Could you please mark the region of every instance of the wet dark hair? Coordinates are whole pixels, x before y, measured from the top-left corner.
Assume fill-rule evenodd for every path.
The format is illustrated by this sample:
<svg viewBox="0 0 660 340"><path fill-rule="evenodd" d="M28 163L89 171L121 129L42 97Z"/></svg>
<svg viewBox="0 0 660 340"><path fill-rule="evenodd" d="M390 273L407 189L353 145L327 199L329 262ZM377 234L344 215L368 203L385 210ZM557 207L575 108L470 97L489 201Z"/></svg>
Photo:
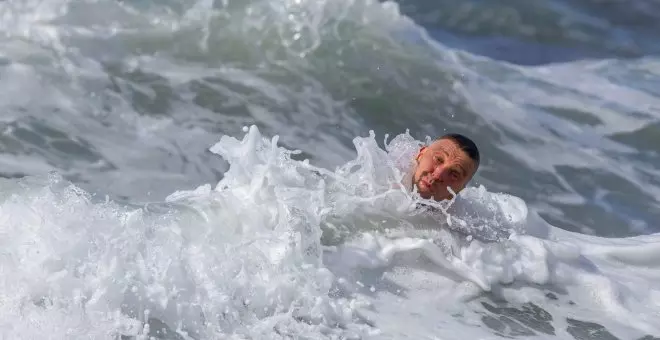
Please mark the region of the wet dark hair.
<svg viewBox="0 0 660 340"><path fill-rule="evenodd" d="M480 161L480 154L478 148L474 142L469 138L461 134L456 133L452 133L441 136L438 140L445 139L449 139L455 142L459 147L463 151L474 161L477 168L478 168Z"/></svg>

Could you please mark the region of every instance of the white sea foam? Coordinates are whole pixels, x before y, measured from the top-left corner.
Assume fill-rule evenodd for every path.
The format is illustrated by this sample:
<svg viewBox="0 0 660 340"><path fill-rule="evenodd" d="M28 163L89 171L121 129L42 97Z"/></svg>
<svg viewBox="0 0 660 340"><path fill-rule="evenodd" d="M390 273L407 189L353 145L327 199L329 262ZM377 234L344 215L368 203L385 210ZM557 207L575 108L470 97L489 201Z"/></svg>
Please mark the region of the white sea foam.
<svg viewBox="0 0 660 340"><path fill-rule="evenodd" d="M0 162L4 174L39 173L54 169L105 194L142 199L152 190L157 197L225 175L221 182L171 194L166 201L135 207L99 199L57 176L0 181L0 337L13 339L74 338L115 339L117 334L177 338L306 338L478 339L519 332L521 326L543 338L571 338L572 319L596 322L623 340L649 334L660 336L656 320L660 319L659 235L607 239L566 232L548 224L522 199L481 186L467 189L450 205L426 203L399 185L419 143L406 133L393 138L382 151L373 135L354 139L356 151L347 142L371 123L382 105L406 105L407 110L384 128L393 130L417 122L416 130L437 132L438 126L488 125L483 151L499 151L519 161L520 171L551 175L564 188L548 187L531 176L519 176L501 185L531 192L555 202L585 204L593 198L556 169L561 166L607 171L652 197L659 192L651 163L632 157L636 149L610 140L608 136L654 125L660 107L652 80L629 87L607 74L638 69L658 71L656 59L576 63L528 69L455 52L430 42L418 26L400 14L395 3L372 1L182 1L156 2L6 0L0 3L2 42L0 98L3 152ZM532 303L551 315L540 314L529 324L481 303L503 298L523 311ZM241 141L225 135L211 150L222 157L199 152L215 141L218 129L231 134L248 122L281 134L281 139L265 138L253 127ZM591 125L534 111L540 106L597 114ZM273 143L283 140L317 157L315 165L341 164L335 171L290 159L290 152ZM436 118L441 106L461 100L467 100L474 112L453 120ZM355 112L347 102L401 93L391 101L369 100L366 112ZM392 34L420 42L419 50L394 39ZM493 157L500 174L509 164ZM202 105L193 99L222 98ZM630 204L644 209L644 197ZM626 229L626 225L607 225L604 229ZM145 103L172 105L151 109ZM171 96L157 97L162 89ZM232 166L225 174L224 160Z"/></svg>
<svg viewBox="0 0 660 340"><path fill-rule="evenodd" d="M277 137L266 139L252 126L241 140L226 136L210 149L227 160L231 166L219 183L171 194L165 202L133 208L94 198L57 176L3 181L0 225L2 284L0 291L0 332L3 338L86 338L111 339L120 334L144 338L147 334L162 337L164 333L190 339L232 338L435 338L439 339L484 338L494 334L479 321L484 309L475 302L486 292L515 303L533 302L551 314L556 337L566 337L566 317L597 322L621 338L660 333L656 321L660 312L660 248L657 234L623 239L606 239L564 232L551 226L526 209L524 202L508 195L488 192L485 188L469 188L448 208L452 221L417 207L423 200L397 185L404 175L394 165L419 144L407 135L399 135L389 145L389 153L379 148L373 135L354 139L358 157L332 172L289 158L293 152L277 146ZM550 301L546 297L546 287L573 301L574 305ZM488 229L498 229L497 233L483 233ZM326 237L335 243L321 242Z"/></svg>

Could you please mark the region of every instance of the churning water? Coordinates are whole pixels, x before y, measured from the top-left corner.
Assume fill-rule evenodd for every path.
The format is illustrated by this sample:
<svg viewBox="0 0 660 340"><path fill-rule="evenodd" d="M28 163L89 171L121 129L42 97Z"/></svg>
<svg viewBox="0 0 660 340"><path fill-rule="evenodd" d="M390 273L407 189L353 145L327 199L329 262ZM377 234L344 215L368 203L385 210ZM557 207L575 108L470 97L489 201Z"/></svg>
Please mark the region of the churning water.
<svg viewBox="0 0 660 340"><path fill-rule="evenodd" d="M657 36L660 31L660 8L654 1L608 3L592 0L496 1L254 0L168 0L164 1L66 0L7 0L0 3L0 175L0 334L3 339L461 339L524 338L553 339L652 339L660 337L660 148L660 62ZM482 152L482 165L471 185L453 201L433 204L400 187L403 169L422 142L446 132L461 132L474 138Z"/></svg>

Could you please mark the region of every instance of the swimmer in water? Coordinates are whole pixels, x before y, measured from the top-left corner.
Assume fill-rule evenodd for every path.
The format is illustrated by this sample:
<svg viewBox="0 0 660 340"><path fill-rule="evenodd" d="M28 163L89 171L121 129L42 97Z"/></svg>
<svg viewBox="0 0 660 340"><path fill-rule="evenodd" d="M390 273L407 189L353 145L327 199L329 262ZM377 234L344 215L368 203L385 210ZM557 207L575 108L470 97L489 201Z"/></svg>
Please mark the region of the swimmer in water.
<svg viewBox="0 0 660 340"><path fill-rule="evenodd" d="M479 168L480 158L479 151L475 143L470 139L460 134L447 134L437 139L429 145L422 147L416 156L412 176L412 186L417 188L418 192L422 198L440 201L452 198L452 193L448 190L448 186L456 194L463 190Z"/></svg>

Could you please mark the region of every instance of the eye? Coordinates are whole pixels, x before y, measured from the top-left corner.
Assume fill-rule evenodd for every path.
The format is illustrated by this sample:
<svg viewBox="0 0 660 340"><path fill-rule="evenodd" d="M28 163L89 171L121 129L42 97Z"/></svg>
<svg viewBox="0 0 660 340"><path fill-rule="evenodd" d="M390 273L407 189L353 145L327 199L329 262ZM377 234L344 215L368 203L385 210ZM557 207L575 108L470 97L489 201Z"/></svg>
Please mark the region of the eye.
<svg viewBox="0 0 660 340"><path fill-rule="evenodd" d="M443 158L439 156L435 156L434 160L438 163L443 163Z"/></svg>
<svg viewBox="0 0 660 340"><path fill-rule="evenodd" d="M451 170L450 173L450 175L453 180L457 180L460 176L460 174L455 170Z"/></svg>

